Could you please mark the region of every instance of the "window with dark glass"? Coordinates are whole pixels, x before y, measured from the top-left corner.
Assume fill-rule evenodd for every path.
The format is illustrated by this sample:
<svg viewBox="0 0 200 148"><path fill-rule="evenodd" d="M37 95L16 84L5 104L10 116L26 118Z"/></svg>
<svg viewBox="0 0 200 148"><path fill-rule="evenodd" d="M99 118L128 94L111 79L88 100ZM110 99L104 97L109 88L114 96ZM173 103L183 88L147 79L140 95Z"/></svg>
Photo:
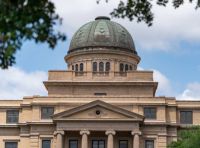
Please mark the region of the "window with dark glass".
<svg viewBox="0 0 200 148"><path fill-rule="evenodd" d="M80 66L80 71L82 72L84 68L83 65L83 63L81 63Z"/></svg>
<svg viewBox="0 0 200 148"><path fill-rule="evenodd" d="M133 70L132 66L130 65L129 69L132 70Z"/></svg>
<svg viewBox="0 0 200 148"><path fill-rule="evenodd" d="M78 148L78 140L69 140L69 148Z"/></svg>
<svg viewBox="0 0 200 148"><path fill-rule="evenodd" d="M5 148L18 148L18 143L16 142L5 142Z"/></svg>
<svg viewBox="0 0 200 148"><path fill-rule="evenodd" d="M51 148L51 140L42 140L42 148Z"/></svg>
<svg viewBox="0 0 200 148"><path fill-rule="evenodd" d="M119 143L119 148L128 148L128 140L120 140Z"/></svg>
<svg viewBox="0 0 200 148"><path fill-rule="evenodd" d="M99 72L103 72L104 70L104 64L105 63L101 62L99 64Z"/></svg>
<svg viewBox="0 0 200 148"><path fill-rule="evenodd" d="M124 70L124 64L122 63L120 63L120 72L123 72Z"/></svg>
<svg viewBox="0 0 200 148"><path fill-rule="evenodd" d="M128 71L128 65L126 63L125 67L125 71Z"/></svg>
<svg viewBox="0 0 200 148"><path fill-rule="evenodd" d="M144 110L144 115L146 119L156 119L156 112L157 112L155 107L145 107Z"/></svg>
<svg viewBox="0 0 200 148"><path fill-rule="evenodd" d="M145 140L145 148L154 148L154 140Z"/></svg>
<svg viewBox="0 0 200 148"><path fill-rule="evenodd" d="M97 62L93 62L93 72L97 72Z"/></svg>
<svg viewBox="0 0 200 148"><path fill-rule="evenodd" d="M74 70L74 65L72 65L72 70Z"/></svg>
<svg viewBox="0 0 200 148"><path fill-rule="evenodd" d="M180 111L180 123L185 124L192 124L193 122L192 123L193 118L192 111Z"/></svg>
<svg viewBox="0 0 200 148"><path fill-rule="evenodd" d="M6 119L7 123L18 123L19 115L19 110L7 110L7 115Z"/></svg>
<svg viewBox="0 0 200 148"><path fill-rule="evenodd" d="M110 62L106 62L106 72L110 71Z"/></svg>
<svg viewBox="0 0 200 148"><path fill-rule="evenodd" d="M51 117L54 113L54 107L42 107L41 110L41 118L44 119L50 119Z"/></svg>
<svg viewBox="0 0 200 148"><path fill-rule="evenodd" d="M105 140L92 140L92 148L105 148Z"/></svg>
<svg viewBox="0 0 200 148"><path fill-rule="evenodd" d="M75 67L75 71L78 71L78 64L76 64Z"/></svg>

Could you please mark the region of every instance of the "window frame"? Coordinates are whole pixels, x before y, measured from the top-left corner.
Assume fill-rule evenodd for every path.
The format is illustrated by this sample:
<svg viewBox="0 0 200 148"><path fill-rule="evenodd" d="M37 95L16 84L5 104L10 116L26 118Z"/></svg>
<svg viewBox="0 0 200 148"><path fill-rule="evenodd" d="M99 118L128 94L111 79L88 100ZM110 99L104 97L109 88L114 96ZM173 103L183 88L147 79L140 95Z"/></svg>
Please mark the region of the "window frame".
<svg viewBox="0 0 200 148"><path fill-rule="evenodd" d="M10 110L6 110L6 123L8 124L12 124L19 123L19 109L8 109ZM15 111L17 112L17 118L16 116L17 120L15 121L10 120L8 119L12 117L9 116L9 112L12 112ZM15 116L13 117L12 115L13 119Z"/></svg>
<svg viewBox="0 0 200 148"><path fill-rule="evenodd" d="M99 62L99 72L104 72L104 66L105 68L104 62Z"/></svg>
<svg viewBox="0 0 200 148"><path fill-rule="evenodd" d="M104 142L104 148L106 148L106 141L103 139L93 139L91 145L92 143L91 148L93 148L93 143L94 141L98 141L98 148L99 148L99 142L102 141Z"/></svg>
<svg viewBox="0 0 200 148"><path fill-rule="evenodd" d="M80 63L80 72L83 72L84 70L84 64L82 63Z"/></svg>
<svg viewBox="0 0 200 148"><path fill-rule="evenodd" d="M157 119L157 107L151 106L147 106L143 107L143 110L145 119L153 120ZM152 111L148 112L148 113L147 115L145 110L147 110L148 109L150 110L155 109L155 110L154 114L155 112L154 116L153 116L149 114L153 112Z"/></svg>
<svg viewBox="0 0 200 148"><path fill-rule="evenodd" d="M52 143L51 139L42 139L41 142L41 148L43 148L43 141L49 141L50 143L50 148L52 147L51 144Z"/></svg>
<svg viewBox="0 0 200 148"><path fill-rule="evenodd" d="M18 142L16 141L5 141L4 143L4 147L7 148L6 144L11 143L15 143L16 144L16 148L18 148Z"/></svg>
<svg viewBox="0 0 200 148"><path fill-rule="evenodd" d="M126 141L127 143L127 147L126 148L130 147L129 146L128 140L124 140L120 139L119 142L118 148L119 147L120 148L120 142L122 141Z"/></svg>
<svg viewBox="0 0 200 148"><path fill-rule="evenodd" d="M191 110L181 110L179 111L180 117L180 124L193 124L193 111ZM184 122L181 115L181 113L185 113L188 112L186 113L190 112L191 114L191 118L190 116L191 120L192 121L189 121L187 120L188 118L187 114L185 118L186 119Z"/></svg>
<svg viewBox="0 0 200 148"><path fill-rule="evenodd" d="M147 146L147 142L151 141L152 143L153 141L153 148L155 148L155 140L153 139L146 139L144 143L145 147L145 148L149 148Z"/></svg>
<svg viewBox="0 0 200 148"><path fill-rule="evenodd" d="M72 141L76 141L77 143L77 148L79 147L79 143L78 139L69 139L68 144L69 142L69 148L71 148L70 145L71 140Z"/></svg>
<svg viewBox="0 0 200 148"><path fill-rule="evenodd" d="M97 72L98 68L97 67L98 63L97 62L93 62L92 65L92 70L93 72Z"/></svg>
<svg viewBox="0 0 200 148"><path fill-rule="evenodd" d="M55 107L53 106L41 106L40 111L40 117L42 120L51 119L53 119L50 117L54 114L55 110ZM44 117L43 114L43 110L45 107L46 109L49 108L53 108L53 112L52 115L51 115L48 117Z"/></svg>
<svg viewBox="0 0 200 148"><path fill-rule="evenodd" d="M106 62L105 66L106 64L105 68L105 71L108 72L110 71L110 62Z"/></svg>
<svg viewBox="0 0 200 148"><path fill-rule="evenodd" d="M119 70L120 72L124 72L124 65L125 64L121 63L119 65Z"/></svg>

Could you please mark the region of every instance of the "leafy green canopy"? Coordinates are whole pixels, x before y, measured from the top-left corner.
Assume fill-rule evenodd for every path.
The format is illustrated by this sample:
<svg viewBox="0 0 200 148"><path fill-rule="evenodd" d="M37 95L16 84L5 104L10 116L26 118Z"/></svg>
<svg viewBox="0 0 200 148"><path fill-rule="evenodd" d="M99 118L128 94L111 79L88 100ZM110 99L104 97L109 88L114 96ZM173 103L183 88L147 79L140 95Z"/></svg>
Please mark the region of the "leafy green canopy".
<svg viewBox="0 0 200 148"><path fill-rule="evenodd" d="M64 40L66 39L65 35L59 32L60 31L55 31L54 26L61 24L61 20L59 16L55 13L55 9L54 5L51 1L47 0L0 0L0 68L8 68L8 66L12 66L15 62L15 56L16 51L20 49L24 40L34 40L37 44L38 42L45 43L45 42L53 49L56 45L58 40Z"/></svg>
<svg viewBox="0 0 200 148"><path fill-rule="evenodd" d="M196 128L184 130L179 133L179 138L176 142L172 142L168 147L169 148L200 148L200 128L198 127L194 127Z"/></svg>

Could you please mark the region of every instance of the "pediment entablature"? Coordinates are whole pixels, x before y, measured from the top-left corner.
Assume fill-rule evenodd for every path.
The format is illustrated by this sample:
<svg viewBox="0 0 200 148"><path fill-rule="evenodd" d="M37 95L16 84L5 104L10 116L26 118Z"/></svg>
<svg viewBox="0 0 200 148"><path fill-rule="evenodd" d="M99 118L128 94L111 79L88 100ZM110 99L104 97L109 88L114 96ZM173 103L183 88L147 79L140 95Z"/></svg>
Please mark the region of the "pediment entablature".
<svg viewBox="0 0 200 148"><path fill-rule="evenodd" d="M141 115L129 111L102 101L98 100L79 106L69 110L64 111L60 113L54 115L53 118L54 121L65 121L70 120L68 121L77 120L100 120L104 121L111 120L132 121L143 121L144 117Z"/></svg>

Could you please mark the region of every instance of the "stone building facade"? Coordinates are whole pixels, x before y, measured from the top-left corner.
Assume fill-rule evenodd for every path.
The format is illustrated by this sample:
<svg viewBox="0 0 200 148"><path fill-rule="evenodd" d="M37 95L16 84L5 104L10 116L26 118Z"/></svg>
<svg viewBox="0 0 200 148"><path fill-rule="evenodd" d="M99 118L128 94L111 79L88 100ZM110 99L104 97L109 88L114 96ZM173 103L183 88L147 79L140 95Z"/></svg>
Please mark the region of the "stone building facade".
<svg viewBox="0 0 200 148"><path fill-rule="evenodd" d="M67 54L65 60L68 66L68 70L51 70L48 74L48 80L44 84L48 92L48 96L37 96L25 97L21 100L0 100L0 148L166 148L170 142L177 139L177 132L184 128L200 124L200 101L179 101L172 97L159 97L155 96L158 83L153 80L153 71L137 70L137 65L141 61L136 51L132 37L124 27L112 21L106 17L97 17L95 20L84 25L74 34Z"/></svg>

